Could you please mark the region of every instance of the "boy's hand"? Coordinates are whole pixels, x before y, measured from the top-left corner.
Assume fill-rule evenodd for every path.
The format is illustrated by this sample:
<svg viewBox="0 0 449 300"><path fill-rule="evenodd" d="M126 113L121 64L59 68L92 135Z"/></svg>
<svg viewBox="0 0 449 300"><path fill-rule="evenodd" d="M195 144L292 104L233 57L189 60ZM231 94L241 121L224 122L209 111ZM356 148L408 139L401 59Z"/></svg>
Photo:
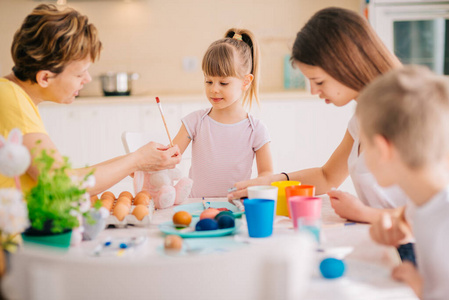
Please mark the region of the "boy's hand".
<svg viewBox="0 0 449 300"><path fill-rule="evenodd" d="M402 208L398 215L392 215L384 211L378 221L374 222L370 229L370 234L373 240L381 244L393 246L397 247L401 244L405 243L412 237L410 225L406 221L404 215L404 209Z"/></svg>
<svg viewBox="0 0 449 300"><path fill-rule="evenodd" d="M393 269L392 276L395 279L403 282L410 286L418 297L421 298L422 294L422 288L423 282L421 277L418 271L412 263L406 260L405 262L398 266Z"/></svg>

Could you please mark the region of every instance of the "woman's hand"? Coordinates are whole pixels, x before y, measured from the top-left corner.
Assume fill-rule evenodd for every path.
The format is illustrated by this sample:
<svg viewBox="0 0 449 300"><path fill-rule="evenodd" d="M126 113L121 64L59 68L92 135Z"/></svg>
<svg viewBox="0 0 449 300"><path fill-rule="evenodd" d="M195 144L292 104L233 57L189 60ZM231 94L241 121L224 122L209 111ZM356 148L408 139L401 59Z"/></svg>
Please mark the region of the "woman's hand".
<svg viewBox="0 0 449 300"><path fill-rule="evenodd" d="M136 162L137 170L142 171L157 171L167 169L173 169L176 165L180 163L182 157L179 149L177 145L169 148L163 145L154 142L150 142L143 146L136 151L137 158Z"/></svg>
<svg viewBox="0 0 449 300"><path fill-rule="evenodd" d="M417 296L421 299L422 293L422 288L423 282L421 276L418 271L412 263L406 260L405 262L398 266L394 268L392 273L392 277L397 280L405 283L411 287Z"/></svg>
<svg viewBox="0 0 449 300"><path fill-rule="evenodd" d="M363 204L358 198L346 192L341 191L333 189L327 193L330 198L331 205L337 215L338 214L341 218L343 218L354 221L363 222L368 222L366 216L366 212L368 207Z"/></svg>

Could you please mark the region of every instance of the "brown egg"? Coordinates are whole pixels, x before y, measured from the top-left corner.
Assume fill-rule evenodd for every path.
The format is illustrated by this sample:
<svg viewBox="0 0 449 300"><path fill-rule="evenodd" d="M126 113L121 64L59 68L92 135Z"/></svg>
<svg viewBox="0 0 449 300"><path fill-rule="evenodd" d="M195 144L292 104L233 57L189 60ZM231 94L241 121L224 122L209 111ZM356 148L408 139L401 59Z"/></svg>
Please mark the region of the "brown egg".
<svg viewBox="0 0 449 300"><path fill-rule="evenodd" d="M145 194L146 195L151 199L152 198L150 192L146 190L143 190L139 192L136 196L137 198L137 195L141 194Z"/></svg>
<svg viewBox="0 0 449 300"><path fill-rule="evenodd" d="M116 205L120 203L122 203L128 206L128 208L131 208L131 200L129 198L122 196L123 197L119 197L117 200Z"/></svg>
<svg viewBox="0 0 449 300"><path fill-rule="evenodd" d="M165 237L164 244L164 249L167 251L173 252L177 252L181 251L183 242L183 240L180 236L174 235L168 235Z"/></svg>
<svg viewBox="0 0 449 300"><path fill-rule="evenodd" d="M123 221L123 220L129 213L129 208L125 204L119 203L114 207L113 214L119 221Z"/></svg>
<svg viewBox="0 0 449 300"><path fill-rule="evenodd" d="M134 200L134 205L138 205L142 204L145 205L149 205L150 201L150 199L146 194L140 193L138 194L137 194Z"/></svg>
<svg viewBox="0 0 449 300"><path fill-rule="evenodd" d="M101 196L101 200L102 199L110 198L115 199L115 195L111 192L109 191L104 192Z"/></svg>
<svg viewBox="0 0 449 300"><path fill-rule="evenodd" d="M177 227L186 227L190 225L192 218L191 214L185 211L177 211L173 216L173 224Z"/></svg>
<svg viewBox="0 0 449 300"><path fill-rule="evenodd" d="M99 196L95 195L90 197L91 205L93 206L96 202L96 201L100 199L97 197Z"/></svg>
<svg viewBox="0 0 449 300"><path fill-rule="evenodd" d="M102 204L102 206L106 208L109 212L112 208L114 203L114 200L112 198L109 198L101 200Z"/></svg>
<svg viewBox="0 0 449 300"><path fill-rule="evenodd" d="M121 192L118 198L125 197L129 198L131 200L133 199L133 195L128 191L124 191L122 192Z"/></svg>
<svg viewBox="0 0 449 300"><path fill-rule="evenodd" d="M138 220L142 220L143 218L149 214L149 210L146 205L138 205L133 209L132 213Z"/></svg>

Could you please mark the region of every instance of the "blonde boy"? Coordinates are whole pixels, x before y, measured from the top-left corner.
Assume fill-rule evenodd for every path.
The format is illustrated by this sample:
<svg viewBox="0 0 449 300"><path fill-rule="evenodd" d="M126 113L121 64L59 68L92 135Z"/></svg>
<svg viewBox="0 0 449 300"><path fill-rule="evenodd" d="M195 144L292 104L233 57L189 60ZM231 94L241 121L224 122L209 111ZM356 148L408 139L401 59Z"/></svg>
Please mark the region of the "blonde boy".
<svg viewBox="0 0 449 300"><path fill-rule="evenodd" d="M449 260L446 255L449 248L449 128L449 82L447 78L435 75L425 67L409 66L388 73L374 81L360 94L356 111L361 130L361 139L367 165L381 186L399 185L410 198L413 203L408 204L407 213L416 241L417 270L411 263L405 263L393 270L393 277L408 283L419 297L426 299L449 299ZM403 213L397 217L385 216L371 228L371 235L378 242L395 245L403 237L407 227Z"/></svg>

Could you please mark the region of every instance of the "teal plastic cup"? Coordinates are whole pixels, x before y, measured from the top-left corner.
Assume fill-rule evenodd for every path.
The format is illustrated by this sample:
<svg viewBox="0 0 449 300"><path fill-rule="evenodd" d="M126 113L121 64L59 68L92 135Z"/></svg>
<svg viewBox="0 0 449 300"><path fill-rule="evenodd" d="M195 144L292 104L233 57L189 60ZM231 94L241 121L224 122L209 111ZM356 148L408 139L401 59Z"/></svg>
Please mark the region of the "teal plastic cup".
<svg viewBox="0 0 449 300"><path fill-rule="evenodd" d="M245 199L243 202L245 208L245 212L248 229L249 236L255 238L260 238L272 236L273 228L275 201L268 199Z"/></svg>

